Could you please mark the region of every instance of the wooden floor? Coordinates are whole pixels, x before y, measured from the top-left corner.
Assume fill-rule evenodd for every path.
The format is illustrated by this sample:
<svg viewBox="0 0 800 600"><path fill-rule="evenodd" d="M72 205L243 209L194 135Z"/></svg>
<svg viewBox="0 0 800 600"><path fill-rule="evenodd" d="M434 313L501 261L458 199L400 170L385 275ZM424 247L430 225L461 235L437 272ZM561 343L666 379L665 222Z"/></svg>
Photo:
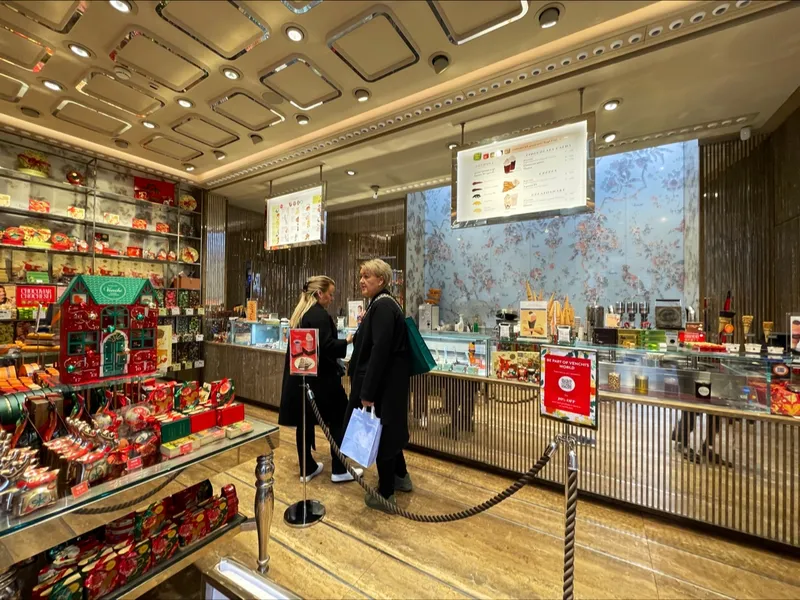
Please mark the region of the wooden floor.
<svg viewBox="0 0 800 600"><path fill-rule="evenodd" d="M304 598L561 598L563 496L560 492L529 486L485 514L452 524L419 524L366 509L361 489L355 483L335 485L330 482L330 459L324 438L317 436L318 457L325 463L325 473L309 484L309 496L323 502L328 512L322 523L305 530L289 529L282 521L283 510L301 497L293 429L285 429L276 456L275 515L270 546L270 578ZM704 532L583 498L579 500L575 568L575 591L578 598L800 598L800 560L761 548L738 543ZM406 453L415 493L397 497L402 507L421 513L452 512L481 502L509 484L509 479L413 453ZM252 515L254 459L226 473L208 472L216 486L231 482L237 486L241 512ZM148 594L148 599L201 598L197 570L192 567ZM249 532L214 550L219 555L232 555L253 566L257 548L255 533ZM277 414L248 407L251 416L275 422ZM377 480L372 469L368 480Z"/></svg>

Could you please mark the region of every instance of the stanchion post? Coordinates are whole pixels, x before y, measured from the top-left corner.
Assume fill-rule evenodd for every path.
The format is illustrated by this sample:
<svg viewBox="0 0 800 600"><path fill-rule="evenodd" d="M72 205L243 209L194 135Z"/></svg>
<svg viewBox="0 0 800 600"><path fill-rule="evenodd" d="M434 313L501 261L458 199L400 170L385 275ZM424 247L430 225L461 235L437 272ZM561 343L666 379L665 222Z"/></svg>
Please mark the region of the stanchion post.
<svg viewBox="0 0 800 600"><path fill-rule="evenodd" d="M269 562L268 545L274 509L274 454L271 448L268 453L257 458L255 471L256 479L255 518L258 542L258 571L262 574L266 574L269 568Z"/></svg>
<svg viewBox="0 0 800 600"><path fill-rule="evenodd" d="M565 480L565 524L564 547L563 584L563 600L574 600L574 546L576 531L577 501L577 487L578 465L577 455L573 438L568 436L568 442L569 451L565 455L566 459Z"/></svg>

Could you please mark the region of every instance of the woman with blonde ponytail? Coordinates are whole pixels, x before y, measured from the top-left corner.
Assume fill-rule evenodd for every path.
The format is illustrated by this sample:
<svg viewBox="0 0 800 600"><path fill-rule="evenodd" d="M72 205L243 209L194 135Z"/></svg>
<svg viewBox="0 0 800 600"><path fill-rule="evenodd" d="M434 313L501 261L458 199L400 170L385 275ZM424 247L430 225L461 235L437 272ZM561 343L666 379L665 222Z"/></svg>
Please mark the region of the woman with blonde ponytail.
<svg viewBox="0 0 800 600"><path fill-rule="evenodd" d="M347 405L347 397L341 382L342 373L337 360L345 358L348 344L352 343L352 335L345 340L339 340L333 320L327 311L334 298L335 282L327 276L313 276L305 283L296 306L290 318L291 328L318 329L319 357L318 376L307 379L323 418L337 442L341 442L344 416ZM315 418L310 406L306 406L306 443L303 447L302 412L303 393L302 378L289 376L290 347L286 356L279 419L279 425L297 427L296 436L301 482L309 481L321 473L323 469L323 463L315 461L312 455L314 444ZM335 483L353 481L353 478L332 451L332 471L331 480ZM307 472L302 473L304 452L305 452Z"/></svg>

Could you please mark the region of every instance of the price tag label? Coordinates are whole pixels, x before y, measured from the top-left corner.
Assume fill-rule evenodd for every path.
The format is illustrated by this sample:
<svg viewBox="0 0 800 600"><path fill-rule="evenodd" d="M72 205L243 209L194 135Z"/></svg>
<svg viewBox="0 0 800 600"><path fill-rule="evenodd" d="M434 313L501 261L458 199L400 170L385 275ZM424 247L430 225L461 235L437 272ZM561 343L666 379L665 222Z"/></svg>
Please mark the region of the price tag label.
<svg viewBox="0 0 800 600"><path fill-rule="evenodd" d="M195 341L198 342L203 342L204 340L204 336L203 334L199 334L195 336Z"/></svg>
<svg viewBox="0 0 800 600"><path fill-rule="evenodd" d="M174 344L179 342L179 337L177 334L173 334L172 337L172 343Z"/></svg>
<svg viewBox="0 0 800 600"><path fill-rule="evenodd" d="M193 308L187 308L185 309L185 313L187 316L191 316L194 315L194 311L195 312Z"/></svg>
<svg viewBox="0 0 800 600"><path fill-rule="evenodd" d="M197 309L197 314L200 315L204 315L205 313L205 309L202 307L198 308Z"/></svg>
<svg viewBox="0 0 800 600"><path fill-rule="evenodd" d="M173 371L178 371L182 370L182 367L181 363L172 363L174 364L170 365L170 369Z"/></svg>
<svg viewBox="0 0 800 600"><path fill-rule="evenodd" d="M171 308L171 315L176 316L180 315L181 313L181 309L178 307L175 307Z"/></svg>
<svg viewBox="0 0 800 600"><path fill-rule="evenodd" d="M195 368L200 368L204 367L204 360L199 360L194 363Z"/></svg>
<svg viewBox="0 0 800 600"><path fill-rule="evenodd" d="M76 499L86 494L89 490L89 481L85 481L81 483L72 487L71 492L72 496Z"/></svg>
<svg viewBox="0 0 800 600"><path fill-rule="evenodd" d="M13 311L11 310L0 310L0 320L10 320L14 318Z"/></svg>
<svg viewBox="0 0 800 600"><path fill-rule="evenodd" d="M183 364L185 369L192 369L194 365L193 366L193 362L189 361L185 361Z"/></svg>
<svg viewBox="0 0 800 600"><path fill-rule="evenodd" d="M127 459L127 471L131 471L142 468L142 456Z"/></svg>
<svg viewBox="0 0 800 600"><path fill-rule="evenodd" d="M168 312L166 308L159 308L158 311L159 316L168 316Z"/></svg>
<svg viewBox="0 0 800 600"><path fill-rule="evenodd" d="M191 453L193 449L193 445L192 442L188 442L183 444L179 447L180 454L183 455Z"/></svg>

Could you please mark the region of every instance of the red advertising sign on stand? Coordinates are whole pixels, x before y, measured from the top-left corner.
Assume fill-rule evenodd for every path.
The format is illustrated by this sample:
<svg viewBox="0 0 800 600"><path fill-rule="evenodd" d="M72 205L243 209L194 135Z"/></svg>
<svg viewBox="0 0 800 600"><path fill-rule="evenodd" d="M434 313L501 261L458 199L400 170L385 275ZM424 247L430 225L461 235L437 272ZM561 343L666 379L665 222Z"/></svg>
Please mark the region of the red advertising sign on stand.
<svg viewBox="0 0 800 600"><path fill-rule="evenodd" d="M540 411L542 415L575 425L593 428L597 428L597 351L555 346L541 346L541 357Z"/></svg>
<svg viewBox="0 0 800 600"><path fill-rule="evenodd" d="M318 376L318 330L314 329L290 329L289 334L290 375L295 376L314 377Z"/></svg>
<svg viewBox="0 0 800 600"><path fill-rule="evenodd" d="M44 285L18 285L16 288L16 305L19 307L30 307L40 305L46 306L57 301L57 293L56 286Z"/></svg>

